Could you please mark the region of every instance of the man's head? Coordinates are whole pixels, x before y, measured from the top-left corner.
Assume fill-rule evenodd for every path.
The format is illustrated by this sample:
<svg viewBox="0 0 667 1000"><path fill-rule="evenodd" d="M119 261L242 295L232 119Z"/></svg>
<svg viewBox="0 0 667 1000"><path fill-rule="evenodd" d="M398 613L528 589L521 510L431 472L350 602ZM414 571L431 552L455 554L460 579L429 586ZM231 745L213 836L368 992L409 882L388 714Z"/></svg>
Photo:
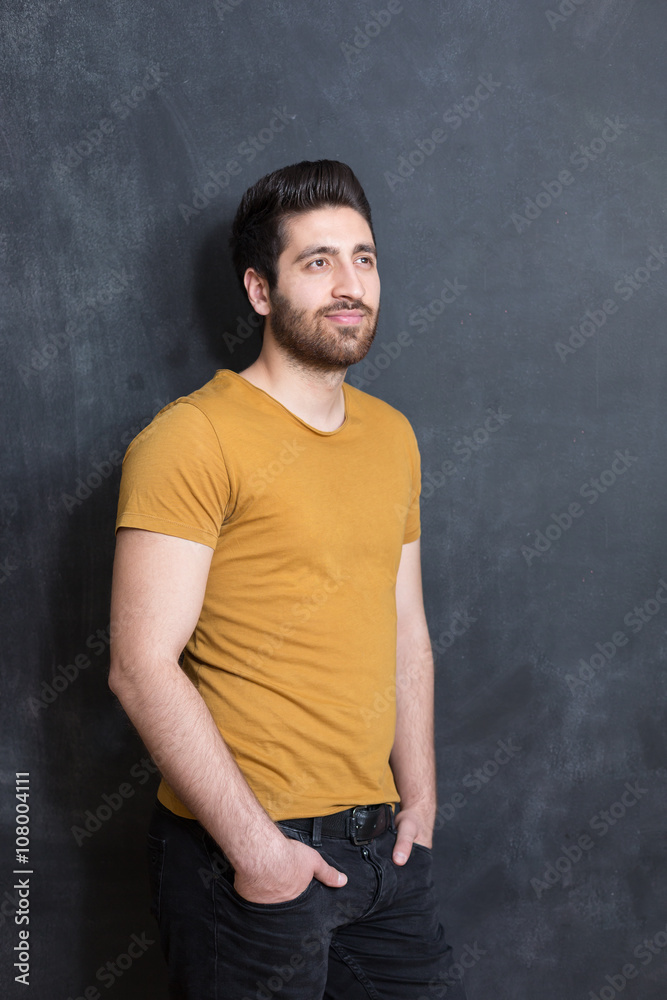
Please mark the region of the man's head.
<svg viewBox="0 0 667 1000"><path fill-rule="evenodd" d="M230 244L235 271L243 288L246 269L251 268L267 281L270 291L276 287L278 260L285 247L287 224L289 220L302 213L326 206L341 206L354 209L365 219L374 241L370 207L360 183L349 166L337 160L304 161L282 168L263 177L245 192L239 206L233 223Z"/></svg>
<svg viewBox="0 0 667 1000"><path fill-rule="evenodd" d="M256 312L266 317L266 327L280 349L303 366L320 371L340 370L363 359L369 350L377 328L380 287L370 209L362 188L349 167L336 161L304 162L277 171L263 178L245 193L234 222L231 243L237 273Z"/></svg>

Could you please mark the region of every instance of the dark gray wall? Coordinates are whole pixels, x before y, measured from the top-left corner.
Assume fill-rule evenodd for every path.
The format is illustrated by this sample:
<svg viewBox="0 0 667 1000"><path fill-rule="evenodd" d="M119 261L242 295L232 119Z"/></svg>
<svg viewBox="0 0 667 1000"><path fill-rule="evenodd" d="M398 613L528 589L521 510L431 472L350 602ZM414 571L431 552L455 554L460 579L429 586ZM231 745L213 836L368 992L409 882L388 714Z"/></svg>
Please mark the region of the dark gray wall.
<svg viewBox="0 0 667 1000"><path fill-rule="evenodd" d="M95 985L103 996L160 1000L167 994L157 943L118 978L97 972L125 952L133 934L156 941L143 871L144 832L157 780L141 762L145 752L107 687L106 634L120 457L131 437L166 402L205 383L217 367L243 369L260 349L223 249L230 220L244 188L269 170L301 158L338 157L354 166L373 205L384 286L381 328L368 361L347 372L349 381L402 409L415 426L423 461L423 560L426 605L436 656L440 812L435 847L442 913L456 952L478 955L467 979L470 1000L615 996L663 1000L667 976L664 668L667 614L664 310L667 273L665 203L665 7L661 0L473 0L343 4L236 0L191 5L9 1L2 14L2 346L6 450L2 491L3 698L1 924L3 996L79 997ZM13 983L14 772L31 773L31 992ZM106 802L120 804L93 832L77 833Z"/></svg>

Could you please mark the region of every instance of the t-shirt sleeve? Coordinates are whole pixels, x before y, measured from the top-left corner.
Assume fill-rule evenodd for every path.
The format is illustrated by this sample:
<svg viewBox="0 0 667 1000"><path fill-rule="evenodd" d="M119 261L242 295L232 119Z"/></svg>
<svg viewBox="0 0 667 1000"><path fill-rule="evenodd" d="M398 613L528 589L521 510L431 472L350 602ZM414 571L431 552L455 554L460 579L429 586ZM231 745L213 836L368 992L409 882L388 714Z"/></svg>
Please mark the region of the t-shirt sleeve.
<svg viewBox="0 0 667 1000"><path fill-rule="evenodd" d="M408 432L408 444L412 484L410 498L407 511L405 531L403 544L415 541L421 535L420 514L421 472L421 465L420 454L416 436L409 422L407 422Z"/></svg>
<svg viewBox="0 0 667 1000"><path fill-rule="evenodd" d="M189 539L215 548L230 498L230 485L220 443L210 420L199 407L182 397L168 405L130 443L123 459L116 527L135 527Z"/></svg>

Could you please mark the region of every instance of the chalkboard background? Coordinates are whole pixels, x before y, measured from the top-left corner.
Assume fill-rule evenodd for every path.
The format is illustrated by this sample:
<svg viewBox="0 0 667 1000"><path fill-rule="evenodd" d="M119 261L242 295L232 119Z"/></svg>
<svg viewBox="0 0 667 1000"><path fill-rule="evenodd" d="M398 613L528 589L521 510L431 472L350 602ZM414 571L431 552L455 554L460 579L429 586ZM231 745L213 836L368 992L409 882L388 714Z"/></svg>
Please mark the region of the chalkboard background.
<svg viewBox="0 0 667 1000"><path fill-rule="evenodd" d="M249 305L238 292L224 247L230 222L244 188L271 169L302 159L337 158L352 165L370 197L380 250L383 297L380 331L366 361L348 371L347 380L404 411L415 428L423 457L422 542L426 608L435 652L439 809L434 853L442 913L456 955L476 953L467 977L469 1000L664 998L667 980L665 673L667 598L664 322L667 264L664 4L656 0L470 0L379 3L231 0L191 5L9 0L2 13L2 403L6 416L0 565L3 605L0 975L3 996L165 998L165 977L144 876L144 833L158 777L107 683L108 609L120 460L128 442L164 403L198 388L219 368L243 369L261 346ZM30 775L30 987L15 984L15 772ZM140 958L124 960L133 934L146 943Z"/></svg>

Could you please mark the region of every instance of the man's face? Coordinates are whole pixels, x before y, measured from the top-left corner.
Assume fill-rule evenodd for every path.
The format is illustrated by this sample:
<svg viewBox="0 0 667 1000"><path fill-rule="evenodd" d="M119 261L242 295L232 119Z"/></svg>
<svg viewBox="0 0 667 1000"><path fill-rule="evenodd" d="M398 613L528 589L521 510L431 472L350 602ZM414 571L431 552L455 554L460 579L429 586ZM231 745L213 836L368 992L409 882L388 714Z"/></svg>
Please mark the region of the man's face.
<svg viewBox="0 0 667 1000"><path fill-rule="evenodd" d="M267 320L278 344L303 365L319 371L343 369L362 360L368 352L375 336L379 312L380 284L376 261L376 252L370 228L362 216L350 207L324 207L294 217L286 222L287 243L277 262L277 286L269 293L270 309Z"/></svg>

